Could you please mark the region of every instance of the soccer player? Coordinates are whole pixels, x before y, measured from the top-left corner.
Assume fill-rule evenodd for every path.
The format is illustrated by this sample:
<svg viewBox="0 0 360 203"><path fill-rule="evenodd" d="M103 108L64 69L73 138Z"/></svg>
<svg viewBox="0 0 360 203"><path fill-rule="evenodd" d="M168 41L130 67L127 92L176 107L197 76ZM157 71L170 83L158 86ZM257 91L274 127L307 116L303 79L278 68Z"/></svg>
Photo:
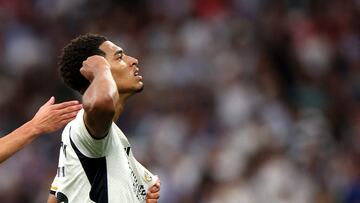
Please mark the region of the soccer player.
<svg viewBox="0 0 360 203"><path fill-rule="evenodd" d="M62 137L57 174L51 186L48 203L62 202L69 203L144 203L155 203L159 200L160 184L159 179L142 166L133 156L131 146L123 133L113 121L117 121L124 109L126 100L136 93L142 91L144 85L138 67L138 60L125 54L123 49L102 36L93 34L85 34L78 37L65 46L59 60L60 75L68 86L82 94L83 106L76 118L65 127Z"/></svg>
<svg viewBox="0 0 360 203"><path fill-rule="evenodd" d="M0 138L0 163L1 163L33 141L36 138L43 134L50 133L55 131L63 127L69 122L74 119L77 113L81 108L81 104L77 101L70 101L58 104L54 104L56 98L51 97L38 111L32 119L4 137Z"/></svg>

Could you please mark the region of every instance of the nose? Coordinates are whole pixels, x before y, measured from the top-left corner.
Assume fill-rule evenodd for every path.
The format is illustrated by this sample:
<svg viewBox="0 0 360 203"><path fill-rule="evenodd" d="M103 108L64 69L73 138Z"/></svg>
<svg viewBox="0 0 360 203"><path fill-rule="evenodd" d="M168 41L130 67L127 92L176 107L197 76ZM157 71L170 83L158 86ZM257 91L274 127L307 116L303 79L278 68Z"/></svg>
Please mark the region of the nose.
<svg viewBox="0 0 360 203"><path fill-rule="evenodd" d="M138 65L138 60L136 58L129 56L128 55L129 59L129 62L130 66Z"/></svg>

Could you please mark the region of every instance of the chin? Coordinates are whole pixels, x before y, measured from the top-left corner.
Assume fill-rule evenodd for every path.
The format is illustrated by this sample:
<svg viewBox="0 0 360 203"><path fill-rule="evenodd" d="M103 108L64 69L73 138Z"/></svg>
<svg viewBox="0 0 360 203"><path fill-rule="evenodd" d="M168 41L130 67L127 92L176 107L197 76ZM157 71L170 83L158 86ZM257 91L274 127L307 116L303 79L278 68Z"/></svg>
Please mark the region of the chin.
<svg viewBox="0 0 360 203"><path fill-rule="evenodd" d="M137 93L142 92L144 88L144 85L141 85L141 87L134 91Z"/></svg>
<svg viewBox="0 0 360 203"><path fill-rule="evenodd" d="M128 88L118 89L119 94L128 94L133 95L133 94L141 92L144 88L144 85L142 84L140 85L134 87L134 86L130 88Z"/></svg>

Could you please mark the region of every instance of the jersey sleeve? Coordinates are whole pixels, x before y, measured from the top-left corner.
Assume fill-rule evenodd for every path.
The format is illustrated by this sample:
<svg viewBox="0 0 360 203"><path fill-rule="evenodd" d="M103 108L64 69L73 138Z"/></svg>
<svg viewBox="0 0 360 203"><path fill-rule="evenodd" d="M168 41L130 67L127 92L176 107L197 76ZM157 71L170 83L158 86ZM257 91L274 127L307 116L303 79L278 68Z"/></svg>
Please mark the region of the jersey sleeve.
<svg viewBox="0 0 360 203"><path fill-rule="evenodd" d="M159 178L158 176L154 175L149 171L142 165L138 162L138 167L137 165L138 169L142 172L142 178L144 183L147 188L148 189L154 185L155 185L155 184Z"/></svg>
<svg viewBox="0 0 360 203"><path fill-rule="evenodd" d="M55 195L58 189L57 177L56 175L50 187L49 192L50 194Z"/></svg>
<svg viewBox="0 0 360 203"><path fill-rule="evenodd" d="M87 129L85 125L84 118L84 109L81 109L78 114L75 120L72 122L70 136L71 141L73 142L80 151L82 153L86 156L90 158L97 158L105 156L107 153L107 149L111 139L111 135L110 130L111 132L112 128L111 126L108 133L104 138L100 139L94 139L90 134Z"/></svg>
<svg viewBox="0 0 360 203"><path fill-rule="evenodd" d="M141 182L143 183L147 190L155 184L159 178L155 175L153 174L148 170L140 163L133 157L132 158L132 162L134 165L133 167L137 170L135 170L137 174L140 179Z"/></svg>

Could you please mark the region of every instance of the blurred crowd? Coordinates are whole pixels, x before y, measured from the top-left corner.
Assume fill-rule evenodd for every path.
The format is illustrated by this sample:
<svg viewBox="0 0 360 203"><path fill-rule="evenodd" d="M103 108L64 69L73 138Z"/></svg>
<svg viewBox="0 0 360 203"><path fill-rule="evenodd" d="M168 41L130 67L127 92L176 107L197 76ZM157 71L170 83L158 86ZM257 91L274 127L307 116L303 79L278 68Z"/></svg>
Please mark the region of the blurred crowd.
<svg viewBox="0 0 360 203"><path fill-rule="evenodd" d="M57 58L62 48L72 39L80 34L90 32L104 35L124 49L126 54L136 57L139 61L140 73L144 78L145 88L143 92L130 99L118 124L130 140L135 156L154 173L160 176L162 183L160 203L360 203L360 0L352 0L160 0L104 1L86 0L0 0L0 134L5 135L32 117L36 110L53 94L58 102L81 97L63 85L57 73ZM61 131L40 138L0 166L0 203L37 203L46 201L50 184L56 172L61 135Z"/></svg>

